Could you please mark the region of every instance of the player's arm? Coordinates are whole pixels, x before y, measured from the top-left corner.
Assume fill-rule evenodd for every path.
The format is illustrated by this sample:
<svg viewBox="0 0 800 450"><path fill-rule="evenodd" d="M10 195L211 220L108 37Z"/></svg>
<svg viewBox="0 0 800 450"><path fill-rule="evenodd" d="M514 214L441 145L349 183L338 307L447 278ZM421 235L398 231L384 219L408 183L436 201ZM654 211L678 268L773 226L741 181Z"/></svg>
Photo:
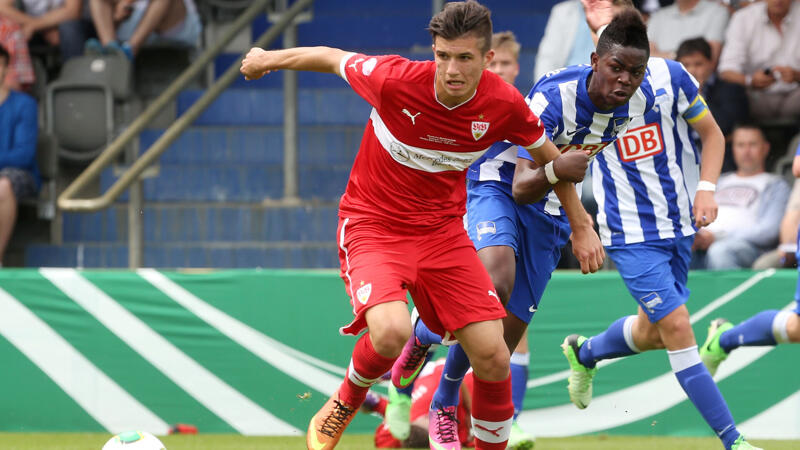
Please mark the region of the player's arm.
<svg viewBox="0 0 800 450"><path fill-rule="evenodd" d="M541 200L553 186L547 177L544 167L537 166L534 162L524 158L517 158L517 162L512 187L512 195L517 204L535 203ZM559 179L582 181L588 166L589 157L586 152L578 151L568 151L553 160L554 175Z"/></svg>
<svg viewBox="0 0 800 450"><path fill-rule="evenodd" d="M693 112L693 108L697 108L702 111L693 118L687 118L688 123L700 136L702 148L700 178L693 204L693 212L695 219L695 226L700 227L706 226L713 222L717 216L718 208L714 196L715 186L720 173L724 157L725 145L724 135L705 104L702 96L698 95L684 117Z"/></svg>
<svg viewBox="0 0 800 450"><path fill-rule="evenodd" d="M280 70L313 71L340 75L340 64L343 58L349 53L339 49L327 47L301 47L267 51L260 48L254 47L247 54L243 60L240 72L249 80L255 80L273 71Z"/></svg>

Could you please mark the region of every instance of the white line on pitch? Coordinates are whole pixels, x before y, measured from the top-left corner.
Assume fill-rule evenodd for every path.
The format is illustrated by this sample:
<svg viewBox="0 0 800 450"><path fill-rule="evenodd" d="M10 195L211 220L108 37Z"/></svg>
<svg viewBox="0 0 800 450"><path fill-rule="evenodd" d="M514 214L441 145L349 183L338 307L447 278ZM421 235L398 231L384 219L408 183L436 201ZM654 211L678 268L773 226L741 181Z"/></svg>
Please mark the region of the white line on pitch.
<svg viewBox="0 0 800 450"><path fill-rule="evenodd" d="M114 434L131 429L142 429L158 435L167 434L169 427L166 423L133 397L93 364L59 334L15 298L0 288L0 333L40 369L70 397L105 429Z"/></svg>
<svg viewBox="0 0 800 450"><path fill-rule="evenodd" d="M164 338L73 269L57 269L41 268L40 272L74 301L80 305L118 337L199 402L243 435L283 435L300 433L297 429L276 417L230 386Z"/></svg>

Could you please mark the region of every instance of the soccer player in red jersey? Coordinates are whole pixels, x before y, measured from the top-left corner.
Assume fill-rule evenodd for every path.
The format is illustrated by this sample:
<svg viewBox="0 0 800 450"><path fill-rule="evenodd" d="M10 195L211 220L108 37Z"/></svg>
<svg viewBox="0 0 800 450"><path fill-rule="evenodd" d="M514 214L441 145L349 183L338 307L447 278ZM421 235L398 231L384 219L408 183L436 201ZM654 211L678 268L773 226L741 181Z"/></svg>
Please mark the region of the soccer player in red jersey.
<svg viewBox="0 0 800 450"><path fill-rule="evenodd" d="M489 9L472 0L448 3L430 22L435 61L414 62L398 56L369 56L327 47L311 47L266 51L254 47L243 60L241 71L249 80L279 69L317 71L338 74L373 107L340 207L338 237L341 274L352 303L355 320L340 332L355 335L368 329L356 343L344 382L308 424L307 447L314 450L333 449L364 399L370 386L389 370L412 332L405 294L409 291L421 316L431 330L459 340L470 359L474 372L472 422L476 432L476 449L505 449L513 413L510 391L509 357L500 320L506 313L462 225L465 208L465 170L495 142L505 140L526 147L539 165L551 165L561 182L554 187L570 218L585 215L572 183L583 178L561 170L558 150L545 136L539 119L530 111L519 91L485 69L494 55L490 48L492 28ZM603 251L597 235L588 235L578 246L586 250L579 258L602 260ZM588 159L585 153L571 156Z"/></svg>
<svg viewBox="0 0 800 450"><path fill-rule="evenodd" d="M415 381L412 397L410 413L411 429L408 438L401 441L393 436L385 422L379 425L375 431L374 442L376 448L424 448L428 446L428 417L431 401L438 385L445 365L445 359L443 358L425 366ZM455 414L457 427L452 427L448 432L464 446L469 447L473 446L473 436L471 432L470 416L472 400L470 394L473 384L472 372L468 372L465 376L460 391L460 401Z"/></svg>

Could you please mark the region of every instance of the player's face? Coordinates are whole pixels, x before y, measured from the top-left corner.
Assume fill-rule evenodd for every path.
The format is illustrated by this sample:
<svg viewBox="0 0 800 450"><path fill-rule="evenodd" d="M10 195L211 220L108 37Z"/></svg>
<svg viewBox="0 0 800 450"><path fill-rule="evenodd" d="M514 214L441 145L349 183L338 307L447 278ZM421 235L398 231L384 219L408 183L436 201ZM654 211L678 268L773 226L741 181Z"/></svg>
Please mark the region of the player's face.
<svg viewBox="0 0 800 450"><path fill-rule="evenodd" d="M695 52L681 57L678 61L683 64L686 69L698 82L701 86L709 78L713 71L713 66L712 62L699 52Z"/></svg>
<svg viewBox="0 0 800 450"><path fill-rule="evenodd" d="M793 0L766 0L768 13L774 15L781 17L787 14L791 6Z"/></svg>
<svg viewBox="0 0 800 450"><path fill-rule="evenodd" d="M601 57L596 53L592 53L591 58L593 72L587 88L591 100L598 108L606 110L616 108L627 103L643 81L645 74L648 55L645 50L631 47L623 47L617 45Z"/></svg>
<svg viewBox="0 0 800 450"><path fill-rule="evenodd" d="M743 175L752 175L760 173L764 171L766 157L769 151L769 144L758 130L747 128L736 129L733 135L732 142L733 157L737 167L737 172Z"/></svg>
<svg viewBox="0 0 800 450"><path fill-rule="evenodd" d="M494 56L488 66L488 70L500 76L506 82L513 85L519 72L519 64L513 53L508 49L504 47L494 48Z"/></svg>
<svg viewBox="0 0 800 450"><path fill-rule="evenodd" d="M435 86L437 98L446 105L451 107L462 103L472 97L480 80L483 71L491 61L494 53L491 49L485 54L481 54L482 39L471 35L467 35L451 40L447 40L438 35L434 41L433 48L436 65L436 77Z"/></svg>

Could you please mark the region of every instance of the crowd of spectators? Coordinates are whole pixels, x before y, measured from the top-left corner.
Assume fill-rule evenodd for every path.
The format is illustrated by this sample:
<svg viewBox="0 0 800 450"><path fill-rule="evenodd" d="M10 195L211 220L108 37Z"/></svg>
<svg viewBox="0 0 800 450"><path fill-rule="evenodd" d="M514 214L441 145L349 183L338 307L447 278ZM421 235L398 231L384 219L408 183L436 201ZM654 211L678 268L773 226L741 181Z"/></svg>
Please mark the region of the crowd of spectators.
<svg viewBox="0 0 800 450"><path fill-rule="evenodd" d="M695 268L717 269L790 266L796 263L794 256L800 212L800 186L797 182L790 196L785 173L773 174L771 164L800 149L790 148L789 140L800 131L800 0L634 0L634 4L647 19L652 56L675 59L682 63L698 82L702 94L726 138L726 154L716 196L720 210L717 222L698 232L695 247ZM592 50L590 34L580 0L566 0L553 7L536 59L535 79L563 65L588 62ZM800 175L800 161L794 174Z"/></svg>

